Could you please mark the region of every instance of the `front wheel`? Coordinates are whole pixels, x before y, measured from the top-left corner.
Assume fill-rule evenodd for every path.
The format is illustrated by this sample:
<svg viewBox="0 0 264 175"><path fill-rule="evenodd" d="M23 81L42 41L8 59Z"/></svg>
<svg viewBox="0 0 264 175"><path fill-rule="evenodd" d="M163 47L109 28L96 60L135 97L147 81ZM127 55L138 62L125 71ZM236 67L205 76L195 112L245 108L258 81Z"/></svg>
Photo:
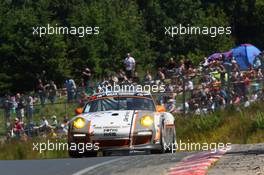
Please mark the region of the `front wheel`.
<svg viewBox="0 0 264 175"><path fill-rule="evenodd" d="M86 152L85 155L87 157L97 157L97 151L88 151L90 152Z"/></svg>
<svg viewBox="0 0 264 175"><path fill-rule="evenodd" d="M166 141L165 137L166 139L166 134L165 130L164 123L162 123L160 133L160 149L158 150L152 150L150 151L152 155L153 154L162 154L166 152L165 147Z"/></svg>
<svg viewBox="0 0 264 175"><path fill-rule="evenodd" d="M77 151L70 151L72 150L68 151L69 156L72 158L76 158L87 157L97 157L97 152L94 151L90 152L80 153Z"/></svg>
<svg viewBox="0 0 264 175"><path fill-rule="evenodd" d="M81 154L77 151L73 151L69 150L68 153L71 158L80 158L84 155Z"/></svg>

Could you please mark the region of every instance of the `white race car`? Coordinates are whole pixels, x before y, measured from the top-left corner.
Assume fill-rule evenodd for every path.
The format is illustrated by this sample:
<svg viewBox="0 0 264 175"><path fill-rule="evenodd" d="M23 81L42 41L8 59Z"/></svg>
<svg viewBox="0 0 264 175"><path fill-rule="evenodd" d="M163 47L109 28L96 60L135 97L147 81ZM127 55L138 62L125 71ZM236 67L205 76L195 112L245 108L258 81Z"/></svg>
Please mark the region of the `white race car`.
<svg viewBox="0 0 264 175"><path fill-rule="evenodd" d="M116 151L149 151L152 153L163 153L166 151L165 146L176 142L176 136L174 118L172 114L165 112L165 108L162 106L156 106L150 93L136 93L103 93L92 96L90 101L86 104L84 108L80 108L76 110L78 114L69 122L68 141L69 145L84 143L89 144L88 148L84 151L80 151L78 146L74 149L69 149L69 154L71 157L92 156L96 156L98 151L101 151L106 154Z"/></svg>

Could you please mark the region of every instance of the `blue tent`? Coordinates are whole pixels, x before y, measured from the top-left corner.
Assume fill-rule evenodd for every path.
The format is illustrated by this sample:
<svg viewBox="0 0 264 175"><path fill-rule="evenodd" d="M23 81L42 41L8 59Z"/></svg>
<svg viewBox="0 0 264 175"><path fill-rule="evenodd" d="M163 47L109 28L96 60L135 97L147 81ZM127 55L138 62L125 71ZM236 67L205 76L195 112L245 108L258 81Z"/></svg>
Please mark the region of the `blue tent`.
<svg viewBox="0 0 264 175"><path fill-rule="evenodd" d="M260 51L259 49L254 46L250 44L243 44L237 47L232 49L232 54L233 56L236 60L242 71L243 70L247 70L251 64L252 66L254 61L254 60L257 55L259 55Z"/></svg>

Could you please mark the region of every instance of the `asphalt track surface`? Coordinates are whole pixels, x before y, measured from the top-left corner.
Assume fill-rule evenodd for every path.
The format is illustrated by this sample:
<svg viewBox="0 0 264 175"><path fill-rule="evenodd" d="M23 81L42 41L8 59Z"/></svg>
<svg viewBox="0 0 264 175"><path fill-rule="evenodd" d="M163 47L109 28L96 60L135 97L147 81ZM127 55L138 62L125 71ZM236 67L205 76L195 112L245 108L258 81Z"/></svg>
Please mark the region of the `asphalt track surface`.
<svg viewBox="0 0 264 175"><path fill-rule="evenodd" d="M150 155L142 155L120 156L95 157L89 158L82 158L74 159L70 158L66 159L58 159L36 160L0 160L0 174L3 175L83 175L87 175L94 174L103 175L116 174L121 175L138 174L136 175L145 174L164 174L166 170L180 161L185 157L191 155L191 153L185 153L173 153Z"/></svg>

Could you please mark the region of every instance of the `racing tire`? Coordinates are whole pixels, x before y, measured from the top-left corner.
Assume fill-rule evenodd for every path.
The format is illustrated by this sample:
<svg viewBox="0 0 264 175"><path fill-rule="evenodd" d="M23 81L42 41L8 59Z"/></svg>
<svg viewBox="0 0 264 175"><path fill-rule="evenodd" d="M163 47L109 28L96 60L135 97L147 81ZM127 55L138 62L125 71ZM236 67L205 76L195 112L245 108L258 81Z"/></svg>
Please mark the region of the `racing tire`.
<svg viewBox="0 0 264 175"><path fill-rule="evenodd" d="M151 150L150 153L153 154L162 154L166 152L166 150L164 148L166 142L165 141L165 135L166 137L165 133L166 135L164 124L164 122L162 122L161 127L162 125L160 133L160 149L156 150Z"/></svg>
<svg viewBox="0 0 264 175"><path fill-rule="evenodd" d="M177 145L176 138L176 128L173 128L172 134L171 137L171 150L168 150L168 152L175 153L173 152L178 150L176 150L177 148L177 147L176 143Z"/></svg>
<svg viewBox="0 0 264 175"><path fill-rule="evenodd" d="M166 130L166 138L163 140L167 140L162 143L165 143L169 146L166 146L165 153L169 153L171 152L175 142L176 138L176 133L175 128L170 128Z"/></svg>
<svg viewBox="0 0 264 175"><path fill-rule="evenodd" d="M90 152L85 152L84 156L87 157L97 157L97 151L88 151Z"/></svg>
<svg viewBox="0 0 264 175"><path fill-rule="evenodd" d="M102 154L104 157L111 156L112 153L107 151L103 151Z"/></svg>
<svg viewBox="0 0 264 175"><path fill-rule="evenodd" d="M81 154L77 151L73 151L69 150L68 153L71 158L80 158L84 155L82 154Z"/></svg>

